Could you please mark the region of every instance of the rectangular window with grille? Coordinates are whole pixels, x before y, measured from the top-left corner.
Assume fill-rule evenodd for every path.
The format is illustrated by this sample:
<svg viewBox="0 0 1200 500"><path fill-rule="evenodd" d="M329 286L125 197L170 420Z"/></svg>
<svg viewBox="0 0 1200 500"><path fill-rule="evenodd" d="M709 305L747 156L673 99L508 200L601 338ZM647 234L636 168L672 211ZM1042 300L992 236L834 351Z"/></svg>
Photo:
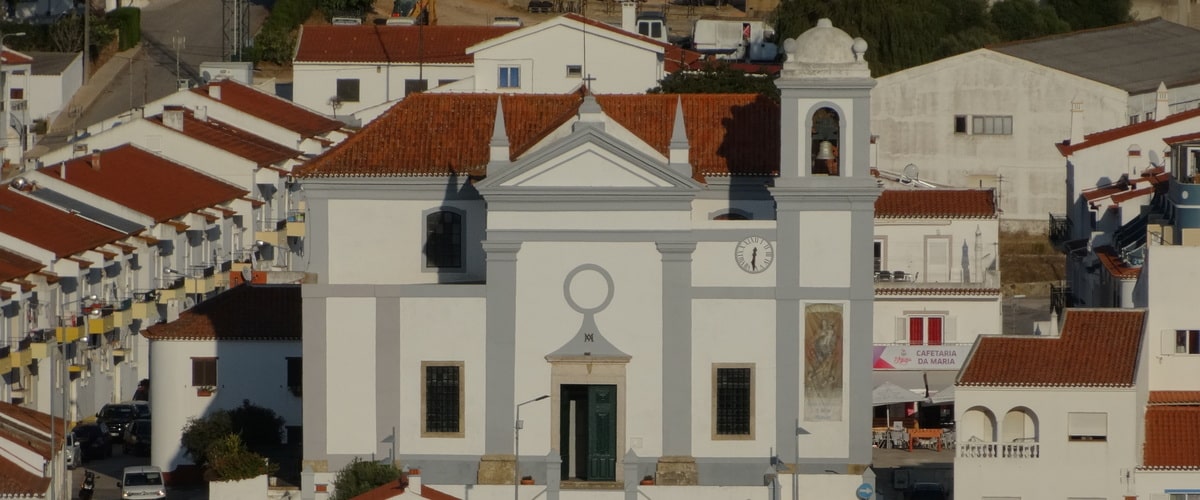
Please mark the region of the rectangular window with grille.
<svg viewBox="0 0 1200 500"><path fill-rule="evenodd" d="M217 384L217 357L191 357L192 365L192 386L199 387L215 387Z"/></svg>
<svg viewBox="0 0 1200 500"><path fill-rule="evenodd" d="M753 439L754 429L754 384L753 365L714 365L714 433L714 439Z"/></svg>
<svg viewBox="0 0 1200 500"><path fill-rule="evenodd" d="M461 437L463 433L463 389L462 380L463 366L461 362L425 362L422 367L423 383L423 436L442 437Z"/></svg>

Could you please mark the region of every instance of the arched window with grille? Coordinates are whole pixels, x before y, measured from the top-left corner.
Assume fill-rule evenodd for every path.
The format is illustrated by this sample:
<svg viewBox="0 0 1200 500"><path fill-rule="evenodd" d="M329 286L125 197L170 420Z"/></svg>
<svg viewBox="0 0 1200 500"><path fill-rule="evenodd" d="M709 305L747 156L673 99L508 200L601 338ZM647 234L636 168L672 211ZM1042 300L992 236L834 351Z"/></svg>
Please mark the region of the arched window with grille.
<svg viewBox="0 0 1200 500"><path fill-rule="evenodd" d="M463 216L459 211L445 208L426 214L426 230L424 250L426 268L435 270L448 269L461 269L463 265L463 235L464 231Z"/></svg>

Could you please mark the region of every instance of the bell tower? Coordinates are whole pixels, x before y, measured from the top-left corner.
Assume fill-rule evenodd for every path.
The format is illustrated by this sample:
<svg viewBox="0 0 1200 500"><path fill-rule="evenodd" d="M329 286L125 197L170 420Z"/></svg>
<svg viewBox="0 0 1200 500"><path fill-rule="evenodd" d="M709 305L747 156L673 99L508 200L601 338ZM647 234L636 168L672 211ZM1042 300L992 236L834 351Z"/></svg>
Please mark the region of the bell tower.
<svg viewBox="0 0 1200 500"><path fill-rule="evenodd" d="M870 114L870 91L875 84L866 61L867 42L834 27L828 19L821 19L816 26L784 44L787 59L776 83L781 92L780 174L770 191L776 203L777 223L776 287L776 352L779 383L776 396L776 448L782 461L798 460L800 473L829 470L859 475L871 461L871 366L874 286L873 268L874 203L880 192L869 170Z"/></svg>

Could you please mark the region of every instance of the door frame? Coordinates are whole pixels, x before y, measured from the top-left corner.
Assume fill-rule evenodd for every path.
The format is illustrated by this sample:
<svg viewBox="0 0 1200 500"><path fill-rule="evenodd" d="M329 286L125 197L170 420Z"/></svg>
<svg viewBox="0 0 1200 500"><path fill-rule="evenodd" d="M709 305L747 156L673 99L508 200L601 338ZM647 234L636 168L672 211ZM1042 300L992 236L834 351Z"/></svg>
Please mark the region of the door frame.
<svg viewBox="0 0 1200 500"><path fill-rule="evenodd" d="M625 444L626 420L626 369L629 357L607 358L570 356L550 361L551 365L551 449L557 453L561 451L561 394L563 385L615 385L617 392L616 461L615 482L623 483L623 456L627 452Z"/></svg>

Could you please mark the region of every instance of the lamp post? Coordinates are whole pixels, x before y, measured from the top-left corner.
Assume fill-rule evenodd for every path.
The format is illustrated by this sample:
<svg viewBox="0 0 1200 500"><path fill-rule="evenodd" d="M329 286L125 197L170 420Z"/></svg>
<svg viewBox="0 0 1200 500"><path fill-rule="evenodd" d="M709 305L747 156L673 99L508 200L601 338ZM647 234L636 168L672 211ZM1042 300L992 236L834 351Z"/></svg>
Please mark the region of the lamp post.
<svg viewBox="0 0 1200 500"><path fill-rule="evenodd" d="M520 431L524 425L520 417L520 412L521 406L549 398L549 395L542 395L540 396L523 402L516 405L516 416L514 426L515 433L514 448L514 500L519 500L520 471L519 468L519 439Z"/></svg>
<svg viewBox="0 0 1200 500"><path fill-rule="evenodd" d="M3 92L3 123L0 129L4 131L3 144L7 148L9 138L7 130L10 124L10 92L8 82L8 77L3 68L4 40L9 37L20 37L25 36L26 32L16 32L12 33L0 34L0 75L3 79L3 83L0 87Z"/></svg>

